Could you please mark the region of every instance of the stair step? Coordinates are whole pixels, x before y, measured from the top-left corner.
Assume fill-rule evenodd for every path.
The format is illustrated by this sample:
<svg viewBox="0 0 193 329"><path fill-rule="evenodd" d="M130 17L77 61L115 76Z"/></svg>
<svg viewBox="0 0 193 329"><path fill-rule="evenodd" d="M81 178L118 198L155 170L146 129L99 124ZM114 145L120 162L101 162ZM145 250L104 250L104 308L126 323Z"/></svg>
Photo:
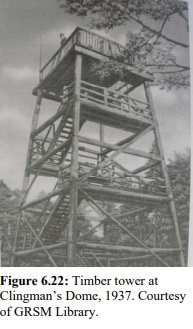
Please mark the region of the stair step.
<svg viewBox="0 0 193 329"><path fill-rule="evenodd" d="M64 127L71 129L72 128L72 124L67 122Z"/></svg>
<svg viewBox="0 0 193 329"><path fill-rule="evenodd" d="M71 132L71 128L70 127L66 127L66 125L62 130L62 132L65 132L70 133Z"/></svg>
<svg viewBox="0 0 193 329"><path fill-rule="evenodd" d="M60 136L60 138L66 138L70 135L67 133L61 133Z"/></svg>

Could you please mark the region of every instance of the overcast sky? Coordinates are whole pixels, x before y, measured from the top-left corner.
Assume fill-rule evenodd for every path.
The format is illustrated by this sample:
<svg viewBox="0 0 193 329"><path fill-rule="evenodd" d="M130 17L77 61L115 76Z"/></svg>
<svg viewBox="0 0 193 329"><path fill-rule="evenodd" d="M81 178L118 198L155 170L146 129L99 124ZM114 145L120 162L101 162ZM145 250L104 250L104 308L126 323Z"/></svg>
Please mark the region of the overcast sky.
<svg viewBox="0 0 193 329"><path fill-rule="evenodd" d="M43 63L47 61L60 46L59 33L64 32L67 36L78 26L85 26L86 22L76 18L65 16L63 12L59 8L56 0L0 0L0 71L1 75L0 84L0 95L1 99L0 118L0 179L2 179L12 188L21 188L23 174L25 166L27 149L31 123L32 114L34 110L36 99L32 94L32 90L36 85L38 81L39 58L40 48L40 40L42 35L43 59ZM189 90L171 91L161 91L157 88L153 88L153 95L159 121L163 144L165 152L166 158L173 158L173 154L174 150L178 152L184 151L186 147L190 147L190 109ZM109 37L124 43L124 34L125 30L122 28L110 33ZM171 34L181 35L181 26L179 22L171 26Z"/></svg>

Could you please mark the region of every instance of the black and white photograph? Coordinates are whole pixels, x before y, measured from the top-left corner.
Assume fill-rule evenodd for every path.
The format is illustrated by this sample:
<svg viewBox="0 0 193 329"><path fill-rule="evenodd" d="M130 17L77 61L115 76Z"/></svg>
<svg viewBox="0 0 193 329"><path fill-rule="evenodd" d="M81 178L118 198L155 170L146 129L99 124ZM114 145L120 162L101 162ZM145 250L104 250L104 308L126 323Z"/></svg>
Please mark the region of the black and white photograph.
<svg viewBox="0 0 193 329"><path fill-rule="evenodd" d="M0 0L0 37L1 41L0 64L1 77L0 84L1 105L0 116L0 267L188 267L190 210L190 160L191 138L190 91L189 7L187 1L174 0L24 0Z"/></svg>

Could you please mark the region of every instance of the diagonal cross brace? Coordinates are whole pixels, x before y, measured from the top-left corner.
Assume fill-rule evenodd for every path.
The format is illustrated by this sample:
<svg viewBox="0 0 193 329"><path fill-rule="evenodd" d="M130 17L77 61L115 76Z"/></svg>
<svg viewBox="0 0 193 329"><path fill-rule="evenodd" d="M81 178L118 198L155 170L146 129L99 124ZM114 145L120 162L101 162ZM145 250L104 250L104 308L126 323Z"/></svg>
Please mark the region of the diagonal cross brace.
<svg viewBox="0 0 193 329"><path fill-rule="evenodd" d="M126 150L128 147L130 145L136 141L141 137L150 131L154 128L154 125L152 125L150 126L144 130L134 138L133 139L122 146L116 151L106 159L105 160L101 162L92 169L88 173L81 177L80 181L84 180L89 177L97 171L95 170L102 168L106 165L116 157Z"/></svg>
<svg viewBox="0 0 193 329"><path fill-rule="evenodd" d="M54 260L50 254L44 246L43 242L41 240L36 233L31 225L26 218L26 217L23 216L23 220L25 221L29 228L40 244L43 249L44 253L45 252L49 259L51 263L54 267L57 267L57 265Z"/></svg>
<svg viewBox="0 0 193 329"><path fill-rule="evenodd" d="M131 237L137 242L145 249L150 253L164 265L167 267L169 267L169 265L163 260L143 242L139 239L132 233L127 229L117 220L111 215L104 210L92 197L82 189L80 188L81 193L84 195L86 199L92 202L102 213L114 223L118 226L130 237Z"/></svg>

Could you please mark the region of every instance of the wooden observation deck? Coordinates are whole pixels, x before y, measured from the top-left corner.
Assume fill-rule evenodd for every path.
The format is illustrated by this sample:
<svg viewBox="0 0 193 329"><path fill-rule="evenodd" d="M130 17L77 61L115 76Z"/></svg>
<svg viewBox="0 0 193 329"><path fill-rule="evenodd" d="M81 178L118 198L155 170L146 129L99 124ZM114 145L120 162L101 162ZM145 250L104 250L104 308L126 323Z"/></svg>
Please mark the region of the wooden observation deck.
<svg viewBox="0 0 193 329"><path fill-rule="evenodd" d="M79 28L76 29L59 49L43 67L40 71L40 84L33 90L34 95L37 95L39 88L43 89L45 98L61 101L61 97L63 96L63 90L64 86L70 86L74 81L74 73L75 55L78 53L83 55L82 76L83 81L95 84L100 85L99 80L94 77L92 73L92 67L94 63L106 60L113 60L126 64L127 71L122 81L135 87L147 80L152 80L151 76L147 74L141 73L135 68L135 62L140 59L132 53L128 54L125 47L111 40L90 31ZM102 82L102 87L109 87L113 85L117 82L117 74L112 74L109 78ZM127 52L126 60L124 55Z"/></svg>

